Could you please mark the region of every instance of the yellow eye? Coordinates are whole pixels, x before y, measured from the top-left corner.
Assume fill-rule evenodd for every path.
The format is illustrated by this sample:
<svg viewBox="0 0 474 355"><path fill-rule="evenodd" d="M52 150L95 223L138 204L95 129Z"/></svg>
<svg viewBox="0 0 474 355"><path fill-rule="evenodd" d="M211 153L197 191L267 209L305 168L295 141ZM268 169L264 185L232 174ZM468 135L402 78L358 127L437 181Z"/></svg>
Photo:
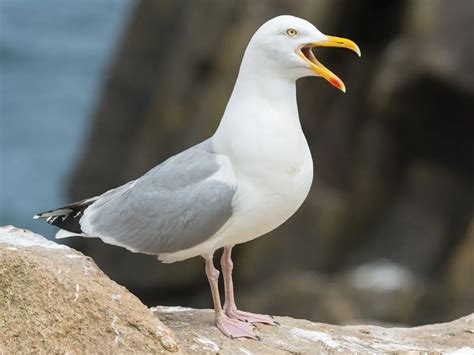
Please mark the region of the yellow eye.
<svg viewBox="0 0 474 355"><path fill-rule="evenodd" d="M293 37L297 36L298 35L298 31L296 29L290 28L286 30L286 32L288 36Z"/></svg>

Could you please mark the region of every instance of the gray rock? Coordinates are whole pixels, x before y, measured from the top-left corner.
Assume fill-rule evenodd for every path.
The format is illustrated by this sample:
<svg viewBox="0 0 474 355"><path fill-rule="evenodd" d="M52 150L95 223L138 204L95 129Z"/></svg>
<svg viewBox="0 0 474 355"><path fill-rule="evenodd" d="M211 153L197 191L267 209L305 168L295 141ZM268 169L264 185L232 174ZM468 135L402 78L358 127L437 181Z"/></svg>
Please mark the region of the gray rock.
<svg viewBox="0 0 474 355"><path fill-rule="evenodd" d="M94 263L91 259L68 247L57 244L29 231L10 226L0 227L0 354L27 353L159 353L180 352L177 342L171 331L157 318L133 295L126 289L109 279Z"/></svg>
<svg viewBox="0 0 474 355"><path fill-rule="evenodd" d="M474 218L474 214L466 231L466 235L462 242L456 248L451 256L447 270L445 282L439 286L444 290L449 290L449 296L452 306L448 308L446 313L453 318L457 317L467 309L472 309L474 304Z"/></svg>
<svg viewBox="0 0 474 355"><path fill-rule="evenodd" d="M274 317L281 325L277 327L257 326L256 331L262 341L246 339L228 339L213 324L213 311L178 307L157 307L148 310L137 298L103 274L89 258L67 246L59 245L31 232L10 226L0 227L0 353L177 353L186 352L196 354L281 354L292 353L305 354L342 352L347 353L377 353L388 352L418 354L425 353L437 353L474 354L474 314L449 323L430 325L413 328L386 328L366 325L350 326L336 326L285 317ZM315 275L301 275L297 278L290 275L281 286L289 292L304 290L305 283L327 287L328 281ZM382 281L376 277L367 277L367 270L360 270L350 277L355 285L386 290L391 290L395 284ZM408 274L399 274L397 285L410 285L413 281ZM336 295L333 289L333 301L338 303ZM362 274L362 285L358 278Z"/></svg>
<svg viewBox="0 0 474 355"><path fill-rule="evenodd" d="M175 307L155 307L154 311L167 326L173 329L185 350L194 354L319 354L346 353L391 353L416 354L437 353L474 354L474 314L459 319L449 323L437 324L411 328L389 328L362 325L352 326L336 326L285 317L274 317L282 325L278 327L266 326L258 326L256 332L262 341L239 339L232 340L223 336L217 328L213 327L213 312L209 310L203 310Z"/></svg>

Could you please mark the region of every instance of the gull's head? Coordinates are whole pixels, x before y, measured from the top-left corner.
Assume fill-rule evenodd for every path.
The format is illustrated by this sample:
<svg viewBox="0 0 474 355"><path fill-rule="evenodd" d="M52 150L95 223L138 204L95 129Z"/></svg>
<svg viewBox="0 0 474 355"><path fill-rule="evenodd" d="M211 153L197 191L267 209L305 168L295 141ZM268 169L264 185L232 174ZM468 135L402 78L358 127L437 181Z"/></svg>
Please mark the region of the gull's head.
<svg viewBox="0 0 474 355"><path fill-rule="evenodd" d="M311 76L319 76L325 79L334 86L345 93L345 85L338 77L317 60L312 50L316 47L338 47L350 49L355 52L360 56L361 52L357 45L352 41L347 39L326 35L320 32L316 27L306 20L292 16L286 15L271 19L260 27L251 39L248 49L253 52L252 60L257 62L252 65L268 67L275 71L275 75L282 75L295 80L302 77Z"/></svg>

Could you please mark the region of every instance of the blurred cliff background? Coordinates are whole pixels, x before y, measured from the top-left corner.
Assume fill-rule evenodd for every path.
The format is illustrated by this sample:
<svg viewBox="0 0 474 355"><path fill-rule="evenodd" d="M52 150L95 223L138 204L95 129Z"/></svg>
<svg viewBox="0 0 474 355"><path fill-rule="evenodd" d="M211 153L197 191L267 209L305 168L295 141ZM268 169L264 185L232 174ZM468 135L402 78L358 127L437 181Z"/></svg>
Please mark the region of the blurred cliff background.
<svg viewBox="0 0 474 355"><path fill-rule="evenodd" d="M56 0L0 0L0 106L0 223L22 226L52 237L56 229L30 219L34 213L97 194L135 178L164 159L210 136L215 130L232 89L244 49L252 33L267 19L285 13L307 18L325 33L350 38L360 45L363 55L360 60L348 52L335 49L317 49L318 57L345 81L348 91L344 96L321 79L302 79L298 84L300 115L315 161L315 180L307 201L292 219L272 233L235 249L237 303L242 309L343 324L365 321L412 325L452 319L474 310L474 75L474 8L472 0L351 1L347 0L256 1L114 0L67 2ZM103 270L150 305L165 304L201 307L211 307L207 281L199 258L172 265L160 265L155 257L139 255L92 240L74 239L65 241L93 258Z"/></svg>

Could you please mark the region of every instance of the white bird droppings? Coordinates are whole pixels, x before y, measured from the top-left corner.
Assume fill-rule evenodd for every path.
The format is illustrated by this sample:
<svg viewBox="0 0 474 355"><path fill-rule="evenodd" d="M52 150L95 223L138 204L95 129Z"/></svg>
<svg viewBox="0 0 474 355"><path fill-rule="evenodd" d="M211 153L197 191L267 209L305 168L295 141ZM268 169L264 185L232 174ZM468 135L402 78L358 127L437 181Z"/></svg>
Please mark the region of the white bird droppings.
<svg viewBox="0 0 474 355"><path fill-rule="evenodd" d="M118 327L117 322L118 318L115 316L114 316L112 321L111 326L112 329L116 335L114 339L114 343L115 345L119 345L124 342L123 341L120 331Z"/></svg>
<svg viewBox="0 0 474 355"><path fill-rule="evenodd" d="M202 344L202 349L206 351L211 351L216 352L220 350L219 346L215 343L209 339L202 336L196 333L193 333L198 337L194 337L194 340L199 343Z"/></svg>
<svg viewBox="0 0 474 355"><path fill-rule="evenodd" d="M85 264L83 266L83 270L84 274L88 275L89 274L93 271L94 271L94 269L91 265Z"/></svg>
<svg viewBox="0 0 474 355"><path fill-rule="evenodd" d="M252 353L247 349L243 347L239 347L239 350L246 355L252 355Z"/></svg>
<svg viewBox="0 0 474 355"><path fill-rule="evenodd" d="M474 348L468 347L464 347L452 351L446 352L446 355L474 355Z"/></svg>
<svg viewBox="0 0 474 355"><path fill-rule="evenodd" d="M78 300L79 296L79 292L80 288L79 284L76 284L75 290L76 290L75 294L75 298L74 298L73 302L76 302Z"/></svg>
<svg viewBox="0 0 474 355"><path fill-rule="evenodd" d="M312 331L299 328L291 328L290 333L295 337L303 338L311 341L318 342L322 342L328 346L332 348L335 348L340 346L339 342L334 341L332 337L329 335L325 333L317 331Z"/></svg>
<svg viewBox="0 0 474 355"><path fill-rule="evenodd" d="M69 258L73 259L78 258L82 258L86 256L75 254L67 254L66 257Z"/></svg>
<svg viewBox="0 0 474 355"><path fill-rule="evenodd" d="M194 309L186 307L174 306L162 306L152 309L153 311L156 310L162 313L172 313L181 312L194 311Z"/></svg>
<svg viewBox="0 0 474 355"><path fill-rule="evenodd" d="M3 243L11 245L15 247L32 247L32 246L45 248L50 249L69 249L67 246L61 245L48 240L43 237L28 230L20 229L10 225L0 227L0 243Z"/></svg>

